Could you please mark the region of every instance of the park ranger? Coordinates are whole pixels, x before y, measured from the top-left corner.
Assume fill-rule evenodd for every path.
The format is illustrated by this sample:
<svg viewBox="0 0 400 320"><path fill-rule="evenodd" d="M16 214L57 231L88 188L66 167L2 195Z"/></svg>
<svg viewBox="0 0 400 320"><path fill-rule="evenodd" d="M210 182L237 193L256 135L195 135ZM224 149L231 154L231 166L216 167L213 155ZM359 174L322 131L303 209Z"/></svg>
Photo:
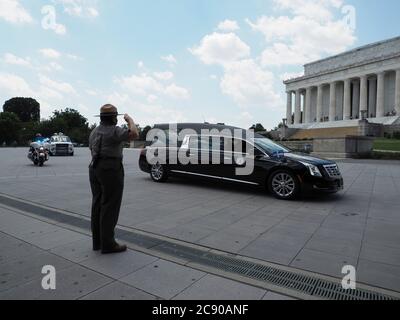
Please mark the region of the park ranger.
<svg viewBox="0 0 400 320"><path fill-rule="evenodd" d="M125 245L120 245L115 241L114 230L117 224L123 194L124 182L123 153L123 144L138 138L138 133L137 128L133 120L129 115L125 114L124 118L127 123L128 128L117 127L119 113L114 105L107 104L102 107L100 117L101 121L100 125L93 130L89 138L89 146L92 156L92 161L89 167L89 176L93 199L92 200L91 222L93 241L93 250L97 251L101 250L102 254L123 252L127 249Z"/></svg>

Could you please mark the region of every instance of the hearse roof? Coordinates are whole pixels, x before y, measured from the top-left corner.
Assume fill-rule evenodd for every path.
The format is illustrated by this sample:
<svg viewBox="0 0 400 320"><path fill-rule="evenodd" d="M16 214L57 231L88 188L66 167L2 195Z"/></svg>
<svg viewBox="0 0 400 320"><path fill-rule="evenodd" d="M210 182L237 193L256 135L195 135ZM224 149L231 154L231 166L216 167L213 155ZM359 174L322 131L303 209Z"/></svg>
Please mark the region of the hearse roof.
<svg viewBox="0 0 400 320"><path fill-rule="evenodd" d="M169 129L170 126L175 126L178 130L178 132L184 129L191 129L195 131L200 134L202 129L203 130L205 129L209 130L216 129L220 131L228 129L229 130L233 132L235 130L241 130L243 134L244 133L249 130L247 130L242 128L221 124L198 123L197 123L167 123L163 124L155 124L154 127L156 129L165 130ZM263 136L256 133L254 133L254 136L259 138L263 138Z"/></svg>

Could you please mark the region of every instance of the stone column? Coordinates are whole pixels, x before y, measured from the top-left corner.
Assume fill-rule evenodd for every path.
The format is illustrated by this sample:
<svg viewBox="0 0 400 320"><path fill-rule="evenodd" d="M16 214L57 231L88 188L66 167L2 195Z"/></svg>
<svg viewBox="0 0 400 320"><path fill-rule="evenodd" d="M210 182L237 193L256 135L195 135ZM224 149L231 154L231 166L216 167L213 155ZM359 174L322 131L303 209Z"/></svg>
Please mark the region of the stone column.
<svg viewBox="0 0 400 320"><path fill-rule="evenodd" d="M305 123L310 123L312 122L311 115L311 103L312 89L313 88L309 87L306 89L305 100Z"/></svg>
<svg viewBox="0 0 400 320"><path fill-rule="evenodd" d="M331 122L335 121L336 113L336 82L332 82L330 85L330 96L329 115L329 121Z"/></svg>
<svg viewBox="0 0 400 320"><path fill-rule="evenodd" d="M357 119L355 118L359 115L359 111L360 93L360 86L358 81L353 81L353 89L352 108L352 115L353 119Z"/></svg>
<svg viewBox="0 0 400 320"><path fill-rule="evenodd" d="M377 90L377 83L375 79L370 79L369 84L369 104L368 108L369 112L368 117L375 117L376 115L376 108Z"/></svg>
<svg viewBox="0 0 400 320"><path fill-rule="evenodd" d="M396 115L399 116L400 116L400 69L398 69L397 71L396 69L396 74L395 91L395 107Z"/></svg>
<svg viewBox="0 0 400 320"><path fill-rule="evenodd" d="M296 124L300 124L301 122L301 92L300 90L296 90L295 95L296 95L295 100L295 112L294 123Z"/></svg>
<svg viewBox="0 0 400 320"><path fill-rule="evenodd" d="M362 119L362 115L361 117L363 111L368 111L368 77L365 75L364 75L360 77L360 114L359 118Z"/></svg>
<svg viewBox="0 0 400 320"><path fill-rule="evenodd" d="M376 116L377 118L384 117L385 115L385 99L384 95L385 91L385 72L382 72L378 74L377 88L377 109Z"/></svg>
<svg viewBox="0 0 400 320"><path fill-rule="evenodd" d="M343 119L346 120L350 120L351 114L351 79L347 79L345 80L344 81L344 100L343 115Z"/></svg>
<svg viewBox="0 0 400 320"><path fill-rule="evenodd" d="M317 109L316 114L317 122L320 123L321 121L322 116L323 100L323 85L319 85L318 87L317 98Z"/></svg>
<svg viewBox="0 0 400 320"><path fill-rule="evenodd" d="M287 122L288 125L292 125L293 124L292 117L292 91L288 91L287 94L287 110L286 114Z"/></svg>

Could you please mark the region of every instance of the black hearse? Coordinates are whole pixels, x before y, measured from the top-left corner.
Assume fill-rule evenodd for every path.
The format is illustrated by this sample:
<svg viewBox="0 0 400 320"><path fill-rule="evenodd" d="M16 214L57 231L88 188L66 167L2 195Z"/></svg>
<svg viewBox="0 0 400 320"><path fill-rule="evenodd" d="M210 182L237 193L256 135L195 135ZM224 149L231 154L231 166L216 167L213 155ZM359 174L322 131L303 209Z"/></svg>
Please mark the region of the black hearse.
<svg viewBox="0 0 400 320"><path fill-rule="evenodd" d="M153 127L153 138L142 151L139 160L139 165L141 170L148 173L155 182L164 182L172 175L191 177L200 177L228 181L245 184L265 186L275 197L286 200L293 199L302 192L318 191L330 193L335 193L343 189L343 180L336 162L294 152L262 136L239 128L217 124L180 123L182 124L160 124ZM253 170L245 175L237 174L240 168L244 169L251 162ZM193 161L180 161L180 157L176 154L187 156ZM161 162L160 154L166 155ZM175 152L175 160L170 159ZM211 161L216 159L221 161Z"/></svg>

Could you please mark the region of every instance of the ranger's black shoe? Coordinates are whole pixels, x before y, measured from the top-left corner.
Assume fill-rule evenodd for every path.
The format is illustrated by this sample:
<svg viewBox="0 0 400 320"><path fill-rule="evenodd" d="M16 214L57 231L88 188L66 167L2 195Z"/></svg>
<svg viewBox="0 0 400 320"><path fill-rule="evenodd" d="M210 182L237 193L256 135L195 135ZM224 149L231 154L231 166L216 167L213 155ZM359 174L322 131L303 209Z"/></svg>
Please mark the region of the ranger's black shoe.
<svg viewBox="0 0 400 320"><path fill-rule="evenodd" d="M128 246L124 245L115 244L115 245L109 248L103 248L101 252L103 254L121 253L126 251Z"/></svg>

